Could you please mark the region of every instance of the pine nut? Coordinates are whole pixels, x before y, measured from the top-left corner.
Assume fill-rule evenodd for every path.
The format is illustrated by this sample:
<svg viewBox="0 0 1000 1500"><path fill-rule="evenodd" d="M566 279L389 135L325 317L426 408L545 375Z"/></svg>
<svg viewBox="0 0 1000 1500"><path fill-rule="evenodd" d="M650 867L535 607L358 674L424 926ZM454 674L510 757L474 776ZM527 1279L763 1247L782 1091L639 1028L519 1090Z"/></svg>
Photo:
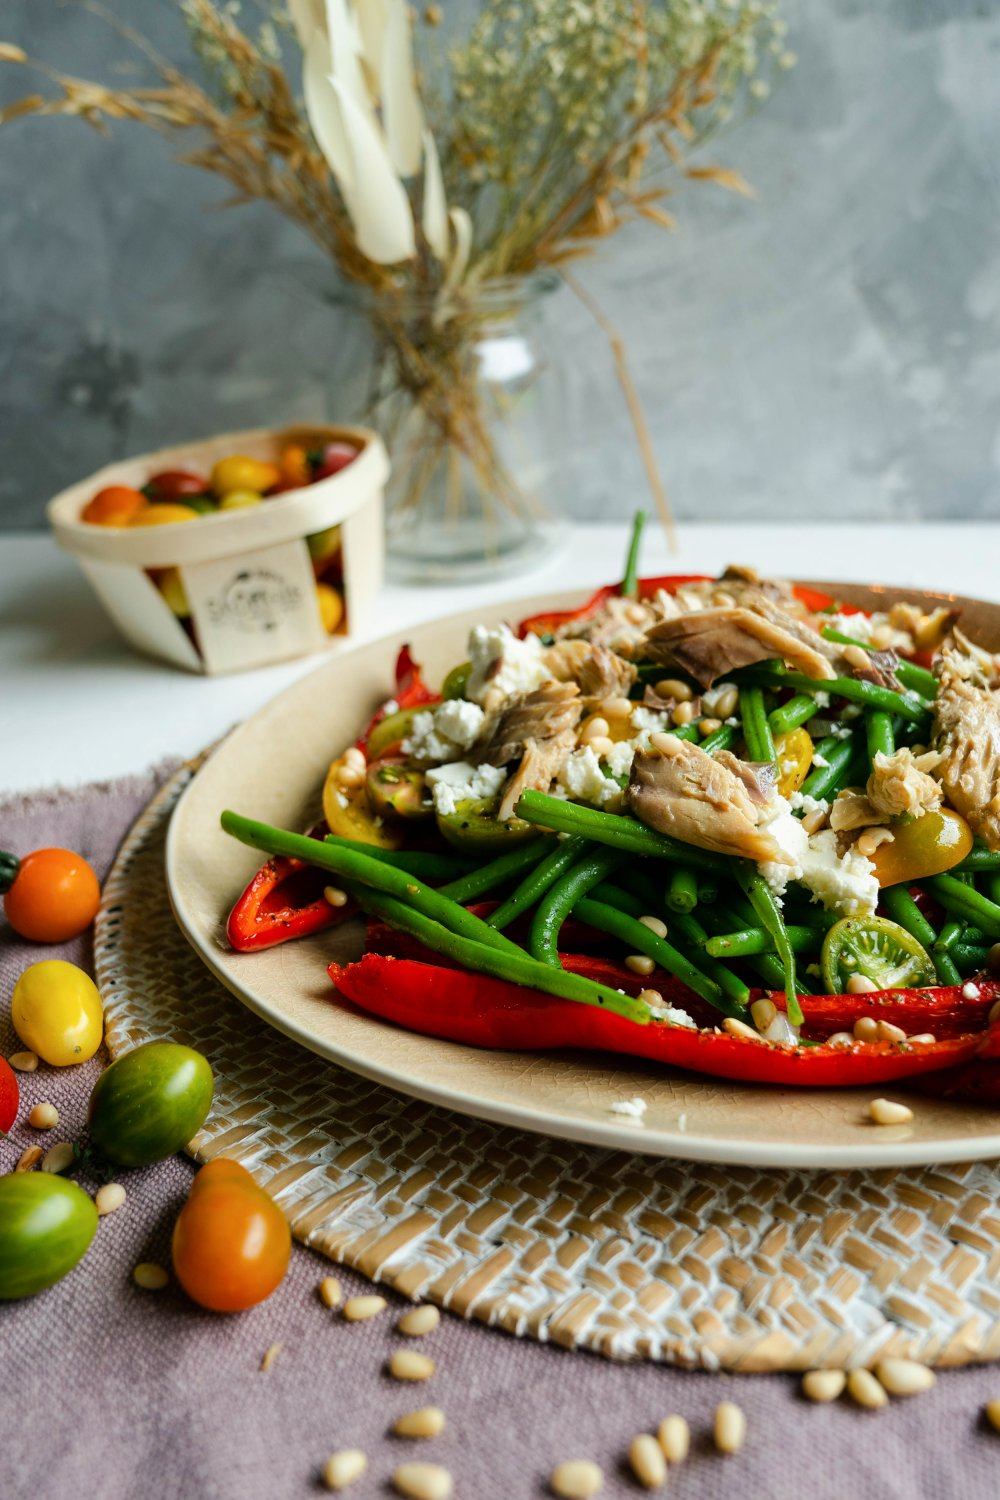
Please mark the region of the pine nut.
<svg viewBox="0 0 1000 1500"><path fill-rule="evenodd" d="M353 1483L365 1473L369 1462L365 1454L361 1449L345 1449L334 1453L326 1461L323 1467L322 1475L325 1486L332 1491L341 1491Z"/></svg>
<svg viewBox="0 0 1000 1500"><path fill-rule="evenodd" d="M386 1299L378 1294L351 1297L343 1306L343 1318L349 1322L361 1322L379 1314L387 1307Z"/></svg>
<svg viewBox="0 0 1000 1500"><path fill-rule="evenodd" d="M991 1025L997 1024L1000 1020L1000 999L997 999L992 1005L988 1013L988 1023ZM1000 956L1000 942L994 946ZM991 948L991 955L995 951Z"/></svg>
<svg viewBox="0 0 1000 1500"><path fill-rule="evenodd" d="M123 1206L126 1200L126 1190L121 1184L113 1182L102 1185L95 1195L94 1201L99 1217L107 1216L115 1212Z"/></svg>
<svg viewBox="0 0 1000 1500"><path fill-rule="evenodd" d="M453 1492L453 1480L448 1470L436 1464L414 1462L402 1465L395 1471L392 1482L397 1492L409 1500L449 1500Z"/></svg>
<svg viewBox="0 0 1000 1500"><path fill-rule="evenodd" d="M752 1003L750 1010L755 1026L759 1032L763 1033L777 1017L777 1008L771 1000L766 998L760 998Z"/></svg>
<svg viewBox="0 0 1000 1500"><path fill-rule="evenodd" d="M58 1174L64 1172L74 1163L75 1151L72 1143L63 1142L52 1146L44 1155L41 1162L41 1171L49 1173Z"/></svg>
<svg viewBox="0 0 1000 1500"><path fill-rule="evenodd" d="M595 735L588 739L585 743L599 760L606 760L611 754L614 747L614 741L607 735Z"/></svg>
<svg viewBox="0 0 1000 1500"><path fill-rule="evenodd" d="M650 988L645 988L639 991L638 999L648 1005L654 1007L662 1007L664 1004L663 996L658 990Z"/></svg>
<svg viewBox="0 0 1000 1500"><path fill-rule="evenodd" d="M435 1330L440 1322L440 1312L436 1306L428 1304L413 1308L402 1315L395 1326L398 1332L409 1337L421 1337Z"/></svg>
<svg viewBox="0 0 1000 1500"><path fill-rule="evenodd" d="M984 1413L987 1420L992 1427L998 1432L1000 1432L1000 1398L993 1398L984 1406Z"/></svg>
<svg viewBox="0 0 1000 1500"><path fill-rule="evenodd" d="M735 1454L742 1448L746 1435L746 1418L741 1408L733 1402L724 1401L716 1408L713 1430L714 1441L719 1452L727 1454Z"/></svg>
<svg viewBox="0 0 1000 1500"><path fill-rule="evenodd" d="M848 993L856 994L877 992L879 986L867 976L859 973L854 973L848 977L845 988Z"/></svg>
<svg viewBox="0 0 1000 1500"><path fill-rule="evenodd" d="M332 1276L326 1276L319 1284L318 1291L320 1299L327 1308L333 1309L338 1307L342 1300L342 1289L338 1280Z"/></svg>
<svg viewBox="0 0 1000 1500"><path fill-rule="evenodd" d="M843 1031L832 1033L827 1039L827 1045L840 1048L852 1047L856 1039L851 1032Z"/></svg>
<svg viewBox="0 0 1000 1500"><path fill-rule="evenodd" d="M31 1145L23 1151L15 1167L15 1173L22 1173L30 1171L41 1159L43 1155L43 1147L36 1145Z"/></svg>
<svg viewBox="0 0 1000 1500"><path fill-rule="evenodd" d="M35 1105L31 1110L28 1116L28 1125L40 1130L52 1129L59 1121L59 1112L55 1106L47 1102L42 1102Z"/></svg>
<svg viewBox="0 0 1000 1500"><path fill-rule="evenodd" d="M624 696L616 696L605 700L602 704L603 713L608 720L615 719L624 719L630 717L633 707L631 700Z"/></svg>
<svg viewBox="0 0 1000 1500"><path fill-rule="evenodd" d="M659 918L653 915L644 915L639 918L640 922L656 935L662 939L666 939L668 932L667 924Z"/></svg>
<svg viewBox="0 0 1000 1500"><path fill-rule="evenodd" d="M365 777L365 772L355 765L345 764L340 767L337 773L336 780L341 786L351 789L359 788L364 783Z"/></svg>
<svg viewBox="0 0 1000 1500"><path fill-rule="evenodd" d="M703 736L707 736L715 732L722 727L722 720L715 717L708 716L701 718L698 722L697 727L699 731Z"/></svg>
<svg viewBox="0 0 1000 1500"><path fill-rule="evenodd" d="M425 1355L406 1349L394 1351L390 1359L388 1368L391 1376L396 1379L406 1381L422 1381L430 1378L435 1372L435 1362Z"/></svg>
<svg viewBox="0 0 1000 1500"><path fill-rule="evenodd" d="M713 711L720 719L725 720L734 714L738 706L738 688L729 686L714 698Z"/></svg>
<svg viewBox="0 0 1000 1500"><path fill-rule="evenodd" d="M632 972L646 977L653 972L655 968L654 960L647 955L639 954L632 954L625 957L625 964Z"/></svg>
<svg viewBox="0 0 1000 1500"><path fill-rule="evenodd" d="M570 1460L559 1464L553 1471L550 1480L550 1488L554 1494L564 1500L590 1500L599 1493L603 1485L603 1473L597 1464L589 1460Z"/></svg>
<svg viewBox="0 0 1000 1500"><path fill-rule="evenodd" d="M860 646L851 644L842 648L843 659L851 666L859 670L867 670L871 664L869 654Z"/></svg>
<svg viewBox="0 0 1000 1500"><path fill-rule="evenodd" d="M878 1024L872 1016L861 1016L854 1022L853 1035L855 1040L868 1043L877 1040L878 1030Z"/></svg>
<svg viewBox="0 0 1000 1500"><path fill-rule="evenodd" d="M923 1363L902 1358L888 1357L876 1364L875 1373L880 1383L891 1396L902 1397L922 1392L931 1389L937 1380L934 1371Z"/></svg>
<svg viewBox="0 0 1000 1500"><path fill-rule="evenodd" d="M695 717L695 710L692 702L681 702L672 710L671 719L675 726L682 727L691 724Z"/></svg>
<svg viewBox="0 0 1000 1500"><path fill-rule="evenodd" d="M586 722L582 729L580 738L585 745L596 738L607 738L609 731L609 724L607 719L600 715L595 715Z"/></svg>
<svg viewBox="0 0 1000 1500"><path fill-rule="evenodd" d="M326 886L323 892L324 898L331 907L340 908L346 905L348 900L348 896L346 892L334 886Z"/></svg>
<svg viewBox="0 0 1000 1500"><path fill-rule="evenodd" d="M683 1416L671 1414L660 1423L657 1434L659 1443L667 1460L672 1464L683 1462L688 1455L690 1448L690 1431L688 1423Z"/></svg>
<svg viewBox="0 0 1000 1500"><path fill-rule="evenodd" d="M9 1064L16 1072L33 1072L38 1069L39 1061L38 1055L32 1051L25 1050L14 1053L8 1059Z"/></svg>
<svg viewBox="0 0 1000 1500"><path fill-rule="evenodd" d="M881 1020L877 1022L877 1040L891 1042L901 1042L907 1039L905 1030L887 1021Z"/></svg>
<svg viewBox="0 0 1000 1500"><path fill-rule="evenodd" d="M758 1031L735 1017L724 1017L722 1024L724 1029L729 1035L758 1043L764 1040Z"/></svg>
<svg viewBox="0 0 1000 1500"><path fill-rule="evenodd" d="M801 818L801 823L807 834L812 834L819 831L825 824L828 818L828 809L818 807Z"/></svg>
<svg viewBox="0 0 1000 1500"><path fill-rule="evenodd" d="M275 1342L270 1345L263 1356L259 1367L261 1372L268 1372L277 1360L282 1352L283 1346L280 1342Z"/></svg>
<svg viewBox="0 0 1000 1500"><path fill-rule="evenodd" d="M888 1395L873 1373L867 1369L857 1368L848 1372L846 1382L848 1393L858 1405L871 1410L880 1409L888 1404Z"/></svg>
<svg viewBox="0 0 1000 1500"><path fill-rule="evenodd" d="M812 1402L823 1403L834 1401L840 1396L846 1386L846 1376L842 1370L811 1370L803 1376L801 1387L803 1395Z"/></svg>
<svg viewBox="0 0 1000 1500"><path fill-rule="evenodd" d="M676 736L662 731L656 731L650 734L650 748L668 755L676 746Z"/></svg>
<svg viewBox="0 0 1000 1500"><path fill-rule="evenodd" d="M402 1438L428 1439L440 1435L445 1426L445 1417L443 1411L439 1408L432 1406L418 1409L400 1416L394 1424L392 1430L394 1435Z"/></svg>
<svg viewBox="0 0 1000 1500"><path fill-rule="evenodd" d="M873 1123L880 1126L889 1126L905 1124L913 1120L913 1111L906 1105L880 1097L869 1104L869 1114Z"/></svg>
<svg viewBox="0 0 1000 1500"><path fill-rule="evenodd" d="M164 1267L155 1263L139 1263L134 1267L132 1275L136 1285L145 1290L152 1291L158 1291L166 1287L169 1281L169 1275Z"/></svg>
<svg viewBox="0 0 1000 1500"><path fill-rule="evenodd" d="M911 1036L907 1039L910 1045L933 1045L936 1041L935 1034L927 1032L928 1033L919 1033Z"/></svg>
<svg viewBox="0 0 1000 1500"><path fill-rule="evenodd" d="M347 764L360 769L365 769L367 764L365 754L357 745L351 745L343 753L342 760Z"/></svg>
<svg viewBox="0 0 1000 1500"><path fill-rule="evenodd" d="M655 683L654 690L657 696L663 699L674 699L679 702L690 701L694 695L690 686L682 680L676 679L662 679Z"/></svg>
<svg viewBox="0 0 1000 1500"><path fill-rule="evenodd" d="M660 1488L665 1482L667 1475L666 1459L661 1448L655 1438L647 1434L641 1434L632 1439L629 1450L629 1459L632 1471L638 1483L648 1490Z"/></svg>

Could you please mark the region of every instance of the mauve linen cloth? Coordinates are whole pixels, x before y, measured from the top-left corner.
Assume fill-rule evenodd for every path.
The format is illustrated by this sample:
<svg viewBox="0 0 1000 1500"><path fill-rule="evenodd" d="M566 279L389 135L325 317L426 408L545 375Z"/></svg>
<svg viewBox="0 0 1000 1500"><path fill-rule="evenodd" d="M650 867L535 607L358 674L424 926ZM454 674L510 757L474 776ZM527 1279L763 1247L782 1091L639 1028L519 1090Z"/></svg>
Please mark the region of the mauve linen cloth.
<svg viewBox="0 0 1000 1500"><path fill-rule="evenodd" d="M371 1287L296 1245L288 1277L270 1301L237 1317L215 1317L190 1305L175 1286L156 1294L136 1289L129 1274L141 1259L169 1263L169 1231L195 1168L177 1157L153 1169L120 1174L129 1196L123 1209L101 1222L87 1258L60 1284L35 1298L0 1307L0 1498L13 1500L272 1500L317 1494L325 1456L340 1447L361 1447L369 1457L369 1471L349 1492L359 1500L390 1494L393 1468L407 1459L437 1460L454 1475L456 1500L508 1500L545 1495L549 1472L563 1458L590 1457L603 1467L607 1497L639 1494L624 1461L630 1439L673 1411L686 1415L694 1436L691 1457L669 1479L667 1490L685 1500L854 1500L967 1500L1000 1495L1000 1438L982 1420L983 1403L1000 1392L1000 1371L990 1367L943 1373L933 1391L870 1414L844 1401L818 1408L804 1403L791 1376L722 1376L646 1364L618 1366L595 1356L547 1347L449 1317L419 1347L437 1360L437 1372L427 1384L404 1385L386 1377L385 1360L403 1341L393 1331L397 1307L363 1324L350 1326L318 1301L317 1282L332 1270L350 1295ZM123 782L0 802L0 847L21 851L55 843L81 850L103 876L126 829L155 790L161 770ZM0 1172L10 1171L27 1143L72 1138L79 1131L100 1060L76 1068L23 1075L22 1121L33 1103L48 1099L60 1108L60 1126L44 1136L19 1123L0 1147ZM55 951L20 943L5 925L0 930L0 1043L6 1056L18 1046L9 1023L9 997L15 977L29 962L57 953L89 966L89 937ZM714 1406L725 1397L738 1401L748 1415L748 1441L738 1457L717 1456L708 1438ZM443 1407L446 1433L430 1442L404 1442L386 1435L394 1416L428 1402ZM283 1347L270 1371L260 1372L261 1356L275 1342Z"/></svg>

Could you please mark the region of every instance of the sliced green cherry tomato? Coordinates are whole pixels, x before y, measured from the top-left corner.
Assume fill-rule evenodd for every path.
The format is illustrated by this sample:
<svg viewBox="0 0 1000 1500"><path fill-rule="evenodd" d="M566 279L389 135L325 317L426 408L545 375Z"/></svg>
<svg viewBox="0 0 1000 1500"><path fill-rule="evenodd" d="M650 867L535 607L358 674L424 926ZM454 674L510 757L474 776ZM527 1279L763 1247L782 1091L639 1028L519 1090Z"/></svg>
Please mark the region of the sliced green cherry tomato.
<svg viewBox="0 0 1000 1500"><path fill-rule="evenodd" d="M379 817L393 817L411 820L429 817L434 810L427 792L425 777L422 772L407 767L400 759L386 759L370 764L366 776L366 789L373 813Z"/></svg>
<svg viewBox="0 0 1000 1500"><path fill-rule="evenodd" d="M146 1166L169 1157L187 1143L202 1126L210 1108L214 1085L211 1067L203 1055L184 1045L166 1042L149 1042L119 1056L99 1078L91 1096L89 1110L90 1139L94 1148L111 1162L128 1167Z"/></svg>
<svg viewBox="0 0 1000 1500"><path fill-rule="evenodd" d="M931 958L918 940L896 923L876 915L843 918L831 928L824 939L821 958L823 980L828 993L844 993L851 975L861 975L872 981L878 989L917 988L936 983L936 971Z"/></svg>
<svg viewBox="0 0 1000 1500"><path fill-rule="evenodd" d="M872 857L880 887L886 887L905 882L910 883L943 873L962 861L973 847L973 836L968 824L958 813L949 808L926 813L907 822L900 820L893 824L893 840L878 846Z"/></svg>
<svg viewBox="0 0 1000 1500"><path fill-rule="evenodd" d="M452 699L460 699L465 697L467 684L472 670L472 663L468 661L460 664L453 668L447 675L442 686L442 696L445 700Z"/></svg>
<svg viewBox="0 0 1000 1500"><path fill-rule="evenodd" d="M427 711L424 705L412 708L403 709L388 715L377 724L368 739L366 748L369 758L375 759L391 746L398 745L410 732L414 716L418 713Z"/></svg>
<svg viewBox="0 0 1000 1500"><path fill-rule="evenodd" d="M76 1266L90 1246L99 1220L93 1201L75 1182L52 1173L15 1173L0 1177L0 1301L28 1297L56 1283Z"/></svg>
<svg viewBox="0 0 1000 1500"><path fill-rule="evenodd" d="M502 822L496 817L495 806L491 803L470 799L458 803L453 814L437 814L437 825L444 838L455 847L489 855L498 855L520 843L540 835L541 829L517 817Z"/></svg>

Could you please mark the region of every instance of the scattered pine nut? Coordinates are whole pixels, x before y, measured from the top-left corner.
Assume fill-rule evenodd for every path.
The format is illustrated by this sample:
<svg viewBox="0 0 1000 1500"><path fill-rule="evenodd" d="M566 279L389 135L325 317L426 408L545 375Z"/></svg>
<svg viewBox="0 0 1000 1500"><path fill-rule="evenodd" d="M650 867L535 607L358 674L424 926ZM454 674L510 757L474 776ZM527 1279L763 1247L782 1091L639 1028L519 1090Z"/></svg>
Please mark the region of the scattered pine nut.
<svg viewBox="0 0 1000 1500"><path fill-rule="evenodd" d="M599 1493L603 1485L603 1473L597 1464L589 1460L570 1460L559 1464L554 1470L550 1478L550 1488L554 1494L564 1500L590 1500Z"/></svg>
<svg viewBox="0 0 1000 1500"><path fill-rule="evenodd" d="M346 905L348 900L348 894L343 890L332 885L324 888L323 894L324 898L331 907L340 908Z"/></svg>
<svg viewBox="0 0 1000 1500"><path fill-rule="evenodd" d="M758 1031L764 1033L776 1018L778 1013L773 1001L765 997L761 997L751 1004L750 1011L754 1024Z"/></svg>
<svg viewBox="0 0 1000 1500"><path fill-rule="evenodd" d="M668 755L676 744L674 736L662 731L656 731L650 734L650 747L655 750Z"/></svg>
<svg viewBox="0 0 1000 1500"><path fill-rule="evenodd" d="M839 1031L830 1035L827 1039L827 1045L840 1048L852 1047L856 1039L852 1032L844 1031Z"/></svg>
<svg viewBox="0 0 1000 1500"><path fill-rule="evenodd" d="M679 702L692 700L693 694L691 687L681 679L662 679L655 683L654 690L657 696L663 699L675 699Z"/></svg>
<svg viewBox="0 0 1000 1500"><path fill-rule="evenodd" d="M737 1018L727 1016L722 1021L723 1028L729 1035L750 1041L759 1043L764 1040L759 1032Z"/></svg>
<svg viewBox="0 0 1000 1500"><path fill-rule="evenodd" d="M348 1299L343 1306L343 1318L349 1322L361 1322L379 1314L388 1306L385 1298L376 1294L356 1296Z"/></svg>
<svg viewBox="0 0 1000 1500"><path fill-rule="evenodd" d="M913 1120L913 1111L906 1105L880 1097L869 1104L869 1114L873 1123L880 1126L889 1126L905 1124Z"/></svg>
<svg viewBox="0 0 1000 1500"><path fill-rule="evenodd" d="M695 717L695 707L690 701L680 702L672 711L671 718L675 726L682 727L689 725Z"/></svg>
<svg viewBox="0 0 1000 1500"><path fill-rule="evenodd" d="M683 1416L673 1414L666 1417L659 1425L657 1436L661 1448L668 1461L673 1464L683 1462L688 1455L690 1447L690 1431L688 1423Z"/></svg>
<svg viewBox="0 0 1000 1500"><path fill-rule="evenodd" d="M323 1482L330 1491L341 1491L353 1483L363 1475L368 1465L367 1457L361 1449L345 1449L334 1453L327 1459L322 1471Z"/></svg>
<svg viewBox="0 0 1000 1500"><path fill-rule="evenodd" d="M877 1040L878 1030L878 1024L872 1016L861 1016L854 1022L853 1035L855 1040L868 1043Z"/></svg>
<svg viewBox="0 0 1000 1500"><path fill-rule="evenodd" d="M625 964L631 971L645 977L652 973L655 967L654 960L647 955L639 954L630 954L625 959Z"/></svg>
<svg viewBox="0 0 1000 1500"><path fill-rule="evenodd" d="M647 914L639 918L640 923L645 926L656 935L662 939L666 939L668 932L667 924L656 916Z"/></svg>
<svg viewBox="0 0 1000 1500"><path fill-rule="evenodd" d="M97 1192L94 1200L98 1215L102 1217L112 1214L122 1207L126 1200L126 1190L121 1184L113 1182L102 1185Z"/></svg>
<svg viewBox="0 0 1000 1500"><path fill-rule="evenodd" d="M713 712L724 721L735 713L738 706L738 689L730 685L724 689L721 693L717 692L713 700Z"/></svg>
<svg viewBox="0 0 1000 1500"><path fill-rule="evenodd" d="M901 1358L887 1357L879 1362L875 1368L875 1373L880 1383L891 1396L901 1397L923 1392L933 1387L936 1381L935 1372L926 1365L920 1362Z"/></svg>
<svg viewBox="0 0 1000 1500"><path fill-rule="evenodd" d="M320 1281L318 1290L320 1299L326 1307L332 1309L338 1307L342 1300L342 1289L338 1280L332 1276L327 1276Z"/></svg>
<svg viewBox="0 0 1000 1500"><path fill-rule="evenodd" d="M933 1045L936 1041L936 1036L932 1033L927 1032L912 1035L907 1038L910 1045Z"/></svg>
<svg viewBox="0 0 1000 1500"><path fill-rule="evenodd" d="M655 989L649 988L643 988L639 993L637 998L642 1002L652 1007L657 1008L663 1007L665 1003L661 992Z"/></svg>
<svg viewBox="0 0 1000 1500"><path fill-rule="evenodd" d="M409 1337L421 1337L435 1330L440 1322L440 1312L435 1305L425 1304L407 1311L401 1316L396 1325L396 1331Z"/></svg>
<svg viewBox="0 0 1000 1500"><path fill-rule="evenodd" d="M894 1024L881 1019L877 1024L877 1039L881 1041L898 1042L907 1040L905 1030Z"/></svg>
<svg viewBox="0 0 1000 1500"><path fill-rule="evenodd" d="M850 1371L847 1375L846 1384L848 1393L857 1404L867 1409L873 1410L885 1407L888 1403L888 1395L873 1373L867 1369L857 1368Z"/></svg>
<svg viewBox="0 0 1000 1500"><path fill-rule="evenodd" d="M698 722L697 727L700 733L704 736L714 733L722 727L723 720L709 716L704 716Z"/></svg>
<svg viewBox="0 0 1000 1500"><path fill-rule="evenodd" d="M608 738L609 724L606 718L596 714L584 724L580 737L584 744L591 742L596 738Z"/></svg>
<svg viewBox="0 0 1000 1500"><path fill-rule="evenodd" d="M156 1263L143 1262L136 1265L132 1274L134 1283L145 1291L159 1291L166 1287L169 1281L169 1275L164 1267Z"/></svg>
<svg viewBox="0 0 1000 1500"><path fill-rule="evenodd" d="M394 1352L390 1358L388 1367L390 1375L396 1379L406 1381L422 1381L430 1378L435 1372L435 1362L427 1356L408 1349L402 1349Z"/></svg>
<svg viewBox="0 0 1000 1500"><path fill-rule="evenodd" d="M740 1451L745 1441L747 1424L745 1415L740 1407L731 1401L722 1401L716 1409L713 1427L715 1445L718 1451L725 1454L734 1454Z"/></svg>
<svg viewBox="0 0 1000 1500"><path fill-rule="evenodd" d="M24 1173L32 1170L41 1159L43 1155L43 1148L38 1145L33 1145L26 1148L22 1153L14 1169L15 1173Z"/></svg>
<svg viewBox="0 0 1000 1500"><path fill-rule="evenodd" d="M25 1050L14 1053L8 1059L9 1064L16 1072L33 1072L38 1069L39 1061L38 1055L32 1051Z"/></svg>
<svg viewBox="0 0 1000 1500"><path fill-rule="evenodd" d="M605 700L602 705L604 715L608 720L628 718L631 714L633 705L630 699L624 696L617 696Z"/></svg>
<svg viewBox="0 0 1000 1500"><path fill-rule="evenodd" d="M877 992L879 986L864 974L854 973L848 977L845 988L848 993L856 994Z"/></svg>
<svg viewBox="0 0 1000 1500"><path fill-rule="evenodd" d="M29 1125L36 1129L43 1130L54 1128L59 1123L59 1112L55 1106L47 1102L40 1102L33 1107L29 1113L28 1118Z"/></svg>
<svg viewBox="0 0 1000 1500"><path fill-rule="evenodd" d="M61 1142L49 1148L45 1153L41 1162L41 1171L56 1174L64 1172L73 1164L75 1156L74 1146L69 1142Z"/></svg>
<svg viewBox="0 0 1000 1500"><path fill-rule="evenodd" d="M265 1352L263 1356L259 1367L261 1372L268 1372L273 1366L282 1352L283 1346L279 1341L271 1344Z"/></svg>
<svg viewBox="0 0 1000 1500"><path fill-rule="evenodd" d="M599 760L606 760L612 753L614 742L609 736L595 735L585 742Z"/></svg>
<svg viewBox="0 0 1000 1500"><path fill-rule="evenodd" d="M365 779L365 772L354 764L343 764L336 773L336 780L341 786L352 789L360 787Z"/></svg>
<svg viewBox="0 0 1000 1500"><path fill-rule="evenodd" d="M440 1435L445 1426L445 1417L443 1411L439 1408L432 1406L418 1409L400 1416L393 1425L392 1431L395 1436L406 1438L432 1438Z"/></svg>
<svg viewBox="0 0 1000 1500"><path fill-rule="evenodd" d="M984 1408L984 1414L989 1424L998 1432L1000 1432L1000 1398L994 1398L987 1402Z"/></svg>
<svg viewBox="0 0 1000 1500"><path fill-rule="evenodd" d="M667 1464L665 1456L657 1440L648 1434L639 1434L633 1439L629 1449L629 1461L634 1476L639 1484L647 1490L658 1489L665 1483L667 1476Z"/></svg>
<svg viewBox="0 0 1000 1500"><path fill-rule="evenodd" d="M399 1466L393 1476L393 1484L398 1493L410 1500L449 1500L453 1492L453 1480L448 1470L439 1465L427 1463L413 1462Z"/></svg>
<svg viewBox="0 0 1000 1500"><path fill-rule="evenodd" d="M834 1401L842 1394L846 1384L846 1376L842 1370L832 1369L824 1370L818 1369L807 1372L803 1377L801 1387L803 1395L812 1402L823 1403Z"/></svg>

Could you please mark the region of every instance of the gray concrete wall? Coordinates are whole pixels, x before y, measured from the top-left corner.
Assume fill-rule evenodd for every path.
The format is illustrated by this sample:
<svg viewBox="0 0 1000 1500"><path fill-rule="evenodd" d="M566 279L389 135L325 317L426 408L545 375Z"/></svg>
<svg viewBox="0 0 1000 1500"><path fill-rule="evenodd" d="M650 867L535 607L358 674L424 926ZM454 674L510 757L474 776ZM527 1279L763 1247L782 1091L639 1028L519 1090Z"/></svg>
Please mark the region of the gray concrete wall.
<svg viewBox="0 0 1000 1500"><path fill-rule="evenodd" d="M626 338L674 506L686 518L986 517L1000 512L1000 0L789 0L790 44L801 60L765 108L713 147L712 158L738 166L759 190L754 204L709 187L689 187L678 200L679 233L633 228L609 244L585 277ZM173 163L161 139L124 125L104 140L76 122L27 120L0 130L0 526L37 527L45 499L64 484L120 454L229 428L344 409L351 347L339 313L317 294L332 282L319 256L299 233L263 207L219 212L224 186ZM642 493L641 471L605 348L585 313L563 292L560 317L578 436L575 512L582 517L626 513ZM3 0L0 35L74 73L112 78L125 49L93 15L51 0ZM185 37L171 0L108 0L112 11L143 26L168 56L185 56ZM0 65L0 102L28 90L24 70Z"/></svg>

